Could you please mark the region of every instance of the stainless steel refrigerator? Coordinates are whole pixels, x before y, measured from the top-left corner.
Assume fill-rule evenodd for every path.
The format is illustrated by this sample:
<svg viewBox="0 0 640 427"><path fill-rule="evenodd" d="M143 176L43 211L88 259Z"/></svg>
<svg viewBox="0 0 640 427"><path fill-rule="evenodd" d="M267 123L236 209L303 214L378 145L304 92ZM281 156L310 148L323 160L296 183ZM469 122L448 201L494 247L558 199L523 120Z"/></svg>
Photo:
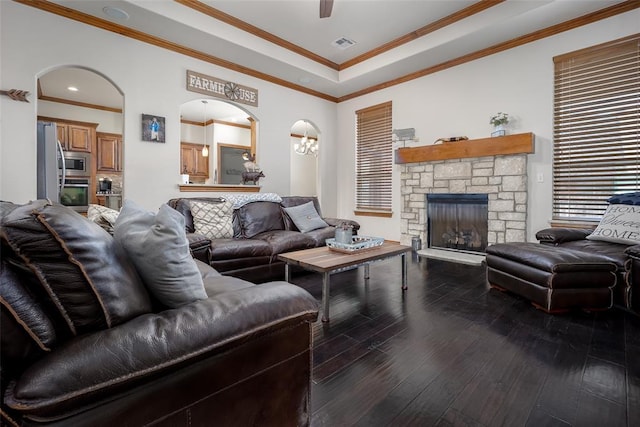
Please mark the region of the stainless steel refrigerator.
<svg viewBox="0 0 640 427"><path fill-rule="evenodd" d="M60 189L65 185L64 156L61 145L57 138L56 124L51 122L38 121L37 128L37 199L49 199L54 202L60 202Z"/></svg>

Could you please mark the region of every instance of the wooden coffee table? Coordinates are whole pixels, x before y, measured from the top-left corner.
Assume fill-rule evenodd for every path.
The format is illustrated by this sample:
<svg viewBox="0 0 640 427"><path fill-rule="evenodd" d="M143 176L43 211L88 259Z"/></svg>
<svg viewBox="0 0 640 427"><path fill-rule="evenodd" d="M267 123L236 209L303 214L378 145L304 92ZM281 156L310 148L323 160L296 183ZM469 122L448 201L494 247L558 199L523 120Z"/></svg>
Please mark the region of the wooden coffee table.
<svg viewBox="0 0 640 427"><path fill-rule="evenodd" d="M411 251L411 247L385 241L381 246L375 248L348 254L331 250L327 247L321 247L279 254L277 258L285 262L285 280L291 282L291 271L290 266L294 265L309 271L323 274L322 301L322 322L329 322L330 275L364 266L364 275L365 281L369 279L369 265L373 262L397 256L401 256L402 270L402 289L407 290L407 264L406 253Z"/></svg>

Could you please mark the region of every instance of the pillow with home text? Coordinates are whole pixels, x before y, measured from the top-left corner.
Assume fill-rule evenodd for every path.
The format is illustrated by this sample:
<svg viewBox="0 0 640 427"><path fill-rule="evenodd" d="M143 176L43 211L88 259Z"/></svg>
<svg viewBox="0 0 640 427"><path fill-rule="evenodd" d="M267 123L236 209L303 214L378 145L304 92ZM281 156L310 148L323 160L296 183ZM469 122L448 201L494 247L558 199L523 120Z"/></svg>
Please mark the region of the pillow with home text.
<svg viewBox="0 0 640 427"><path fill-rule="evenodd" d="M591 235L587 236L587 239L624 244L640 244L640 205L613 204L608 206L602 219L597 227Z"/></svg>

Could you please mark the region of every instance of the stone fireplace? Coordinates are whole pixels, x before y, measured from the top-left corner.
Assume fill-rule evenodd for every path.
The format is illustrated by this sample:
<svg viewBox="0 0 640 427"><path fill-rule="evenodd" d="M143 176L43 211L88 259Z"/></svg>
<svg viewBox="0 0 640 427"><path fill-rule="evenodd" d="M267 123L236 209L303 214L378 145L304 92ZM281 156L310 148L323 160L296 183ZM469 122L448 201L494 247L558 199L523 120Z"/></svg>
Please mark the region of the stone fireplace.
<svg viewBox="0 0 640 427"><path fill-rule="evenodd" d="M488 200L487 209L487 244L526 241L527 197L527 154L519 154L460 158L429 161L396 161L401 164L401 244L410 245L412 237L419 236L423 242L430 242L427 233L427 194L486 194Z"/></svg>

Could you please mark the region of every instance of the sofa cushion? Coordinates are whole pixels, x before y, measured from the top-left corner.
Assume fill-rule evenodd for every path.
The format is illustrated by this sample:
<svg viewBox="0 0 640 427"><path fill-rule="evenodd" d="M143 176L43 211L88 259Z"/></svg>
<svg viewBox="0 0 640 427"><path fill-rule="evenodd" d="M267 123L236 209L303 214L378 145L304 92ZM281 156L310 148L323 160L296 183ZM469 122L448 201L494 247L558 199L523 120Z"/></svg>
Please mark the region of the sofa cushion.
<svg viewBox="0 0 640 427"><path fill-rule="evenodd" d="M175 308L207 297L200 272L194 260L190 255L189 246L185 233L184 218L180 213L166 205L162 205L157 214L146 211L130 200L126 200L115 225L115 239L124 247L151 293L164 305Z"/></svg>
<svg viewBox="0 0 640 427"><path fill-rule="evenodd" d="M255 236L255 239L259 239L264 241L269 244L273 256L286 252L311 248L315 247L315 240L303 233L285 230L274 230L272 231L268 231Z"/></svg>
<svg viewBox="0 0 640 427"><path fill-rule="evenodd" d="M223 293L235 291L255 286L255 284L241 279L229 276L223 276L222 275L215 277L210 277L204 280L204 284L206 292L209 298L212 298Z"/></svg>
<svg viewBox="0 0 640 427"><path fill-rule="evenodd" d="M210 245L211 255L211 260L223 260L249 257L270 256L271 254L271 248L267 242L259 239L216 239L212 241Z"/></svg>
<svg viewBox="0 0 640 427"><path fill-rule="evenodd" d="M233 212L232 205L229 201L214 202L192 201L190 203L195 232L211 239L232 238L234 233L233 231L232 218Z"/></svg>
<svg viewBox="0 0 640 427"><path fill-rule="evenodd" d="M258 234L268 231L277 230L284 230L284 226L281 209L278 203L260 201L246 204L236 211L240 224L243 238L252 238Z"/></svg>
<svg viewBox="0 0 640 427"><path fill-rule="evenodd" d="M613 243L630 244L636 244L640 243L640 205L613 204L608 206L603 217L597 227L591 235L587 236L587 239L604 241Z"/></svg>
<svg viewBox="0 0 640 427"><path fill-rule="evenodd" d="M300 232L306 232L321 228L327 227L328 225L319 215L314 206L313 202L310 201L301 205L290 207L285 207L284 210L288 216L289 216Z"/></svg>
<svg viewBox="0 0 640 427"><path fill-rule="evenodd" d="M114 326L132 318L151 311L150 299L134 267L120 247L108 233L94 223L67 207L44 200L39 200L14 209L3 220L2 234L19 260L33 272L68 329L74 335Z"/></svg>
<svg viewBox="0 0 640 427"><path fill-rule="evenodd" d="M329 226L327 227L321 228L305 233L306 236L314 240L316 247L321 246L325 246L327 239L335 237L335 232L336 228L333 226Z"/></svg>

